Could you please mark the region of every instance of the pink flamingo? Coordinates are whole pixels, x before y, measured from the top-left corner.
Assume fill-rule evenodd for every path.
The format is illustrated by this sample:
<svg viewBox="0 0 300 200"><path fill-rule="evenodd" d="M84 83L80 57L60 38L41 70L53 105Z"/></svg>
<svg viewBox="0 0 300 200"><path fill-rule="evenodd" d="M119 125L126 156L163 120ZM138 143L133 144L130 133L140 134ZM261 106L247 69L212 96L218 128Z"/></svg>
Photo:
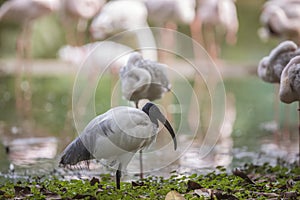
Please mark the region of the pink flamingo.
<svg viewBox="0 0 300 200"><path fill-rule="evenodd" d="M28 1L20 0L11 0L3 3L0 9L0 21L8 21L8 22L20 24L22 28L21 32L17 39L16 45L17 53L17 57L19 61L20 66L16 67L15 95L16 97L16 110L20 116L29 114L31 109L31 92L29 84L22 84L23 87L21 88L21 80L22 68L25 64L25 59L29 59L30 55L31 39L31 32L32 26L35 20L44 16L52 12L57 9L58 5L58 1L54 0L26 0ZM25 68L28 72L29 65ZM22 95L22 88L23 90L24 94Z"/></svg>
<svg viewBox="0 0 300 200"><path fill-rule="evenodd" d="M85 36L88 25L88 21L98 14L103 5L105 4L106 0L62 0L61 3L60 7L60 11L62 19L63 26L65 27L66 31L66 39L68 43L68 44L75 45L81 45L86 42L85 41Z"/></svg>
<svg viewBox="0 0 300 200"><path fill-rule="evenodd" d="M289 39L295 41L299 46L300 42L300 1L296 0L269 0L264 4L260 19L261 23L263 27L259 29L259 35L263 41L266 41L270 36L274 36L283 39Z"/></svg>
<svg viewBox="0 0 300 200"><path fill-rule="evenodd" d="M283 70L293 57L300 55L300 51L295 43L291 41L285 41L281 43L270 52L269 56L264 57L260 62L258 66L258 76L263 80L266 82L273 83L280 83L281 79L281 75ZM274 100L274 120L277 124L276 123L277 127L279 123L279 105L277 100ZM288 119L288 117L286 117L285 124L285 128L287 129ZM278 91L278 87L276 86L275 85L276 95L277 96ZM286 110L286 116L289 116L288 115L288 110ZM286 129L286 135L288 132Z"/></svg>
<svg viewBox="0 0 300 200"><path fill-rule="evenodd" d="M237 13L235 4L235 0L198 0L198 7L196 17L194 23L195 29L200 31L198 34L194 34L197 41L205 47L211 57L216 60L219 56L220 48L220 41L218 41L222 35L225 35L226 42L231 45L235 44L237 40L237 34L239 26Z"/></svg>
<svg viewBox="0 0 300 200"><path fill-rule="evenodd" d="M298 102L300 108L300 56L297 56L290 60L290 61L287 65L283 71L281 75L280 88L279 92L280 100L285 103L290 104L290 103L298 101ZM299 123L298 131L299 135L299 152L298 156L300 156L300 120ZM300 119L300 110L298 107L299 115L299 121ZM299 160L299 167L300 165L300 158Z"/></svg>

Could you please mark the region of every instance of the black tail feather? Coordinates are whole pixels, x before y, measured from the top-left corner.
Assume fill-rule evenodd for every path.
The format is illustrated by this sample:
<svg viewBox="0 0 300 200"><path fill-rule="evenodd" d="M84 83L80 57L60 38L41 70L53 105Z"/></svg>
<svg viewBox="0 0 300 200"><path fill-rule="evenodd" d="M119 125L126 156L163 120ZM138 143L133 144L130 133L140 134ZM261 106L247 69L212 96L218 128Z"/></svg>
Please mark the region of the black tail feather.
<svg viewBox="0 0 300 200"><path fill-rule="evenodd" d="M75 165L80 162L82 161L86 161L90 160L94 158L92 154L90 152L85 146L79 137L70 144L67 147L63 153L59 164L63 167L70 165Z"/></svg>

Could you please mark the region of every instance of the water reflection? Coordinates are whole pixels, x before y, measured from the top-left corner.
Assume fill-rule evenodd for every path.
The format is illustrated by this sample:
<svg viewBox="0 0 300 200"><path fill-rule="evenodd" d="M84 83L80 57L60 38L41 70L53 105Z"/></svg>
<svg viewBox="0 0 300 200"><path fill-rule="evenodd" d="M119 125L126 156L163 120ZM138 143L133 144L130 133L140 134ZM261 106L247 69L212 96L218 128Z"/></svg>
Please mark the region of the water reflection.
<svg viewBox="0 0 300 200"><path fill-rule="evenodd" d="M43 159L54 159L57 153L57 149L58 145L57 139L53 137L46 137L36 138L32 137L30 138L21 138L12 140L8 142L4 142L5 151L6 151L8 158L11 163L11 164L19 166L24 167L35 164L39 161Z"/></svg>
<svg viewBox="0 0 300 200"><path fill-rule="evenodd" d="M227 94L226 105L226 109L224 121L220 134L218 142L211 153L207 157L203 158L199 158L199 151L201 142L196 140L193 144L192 148L188 149L184 156L180 160L180 164L183 169L188 170L188 168L198 169L205 168L212 168L217 166L221 166L228 167L232 162L233 153L232 155L233 145L233 140L231 135L233 130L233 128L236 118L236 110L235 99L233 94Z"/></svg>
<svg viewBox="0 0 300 200"><path fill-rule="evenodd" d="M225 121L219 141L211 153L206 157L202 159L199 158L199 147L201 144L201 139L195 140L189 149L176 161L169 166L152 172L150 168L163 160L165 156L158 154L145 155L145 164L149 165L149 174L169 176L170 171L175 170L186 173L203 173L215 166L220 165L230 168L242 165L251 162L255 164L261 164L265 162L276 164L278 156L290 162L296 161L298 148L297 137L297 120L296 112L291 113L290 119L295 120L290 122L291 134L291 138L286 140L274 140L273 130L279 128L272 123L262 123L269 122L273 119L272 104L273 91L267 86L251 77L243 79L239 78L225 82L227 91L230 91L233 95L227 94L226 117ZM75 131L69 131L68 134L63 134L59 140L53 136L62 129L64 120L60 116L67 112L66 105L61 103L63 98L67 96L64 91L69 87L64 87L57 91L46 92L45 90L38 90L35 94L36 102L45 102L45 99L39 99L36 97L46 97L50 99L53 106L52 111L44 113L46 117L43 117L45 105L44 103L37 105L39 114L35 119L37 124L41 125L50 129L46 131L35 130L40 137L43 133L44 138L38 137L33 137L34 133L30 130L21 128L16 124L14 116L10 116L13 110L14 104L6 104L1 105L2 117L0 124L0 134L3 146L0 145L0 167L2 174L7 172L9 168L9 162L15 165L15 175L20 174L36 174L55 170L62 174L69 175L73 177L84 174L87 176L96 176L102 173L111 172L106 167L97 162L91 162L90 168L93 170L75 171L64 170L57 167L56 159L63 148L74 136ZM182 145L189 143L194 138L179 132L178 143ZM138 158L133 160L128 167L130 171L139 172ZM56 86L58 81L57 79L48 79L46 83L52 88L52 84ZM18 139L2 140L8 138L25 137L24 131L31 133L28 138ZM168 157L175 155L172 147ZM8 91L10 84L1 87ZM131 178L135 176L134 172L127 177ZM102 102L103 96L101 97L99 101ZM249 93L255 93L255 95L249 95ZM57 128L52 132L53 127ZM4 151L9 151L8 155ZM46 133L50 132L54 134Z"/></svg>

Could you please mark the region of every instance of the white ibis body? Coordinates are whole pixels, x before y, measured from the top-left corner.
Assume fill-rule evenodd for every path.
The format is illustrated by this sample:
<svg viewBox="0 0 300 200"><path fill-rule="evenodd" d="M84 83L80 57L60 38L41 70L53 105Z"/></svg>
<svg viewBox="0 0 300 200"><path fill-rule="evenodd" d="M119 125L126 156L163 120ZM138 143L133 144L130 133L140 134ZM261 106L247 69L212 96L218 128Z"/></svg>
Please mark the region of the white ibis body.
<svg viewBox="0 0 300 200"><path fill-rule="evenodd" d="M81 161L87 161L91 159L105 159L112 165L118 164L116 174L116 183L118 190L120 187L120 183L121 171L125 169L135 153L150 146L155 141L158 131L158 121L161 121L168 130L172 137L175 151L177 147L176 137L173 128L155 104L149 102L144 106L142 110L130 107L115 107L103 114L98 116L91 121L84 130L82 134L66 147L60 161L60 165L64 166L75 165Z"/></svg>
<svg viewBox="0 0 300 200"><path fill-rule="evenodd" d="M122 92L123 95L127 100L134 101L137 108L139 100L143 99L147 99L151 101L158 99L162 97L164 93L170 91L171 87L165 71L166 65L154 61L148 60L144 60L140 53L135 52L130 55L128 60L127 65L121 68L120 73Z"/></svg>

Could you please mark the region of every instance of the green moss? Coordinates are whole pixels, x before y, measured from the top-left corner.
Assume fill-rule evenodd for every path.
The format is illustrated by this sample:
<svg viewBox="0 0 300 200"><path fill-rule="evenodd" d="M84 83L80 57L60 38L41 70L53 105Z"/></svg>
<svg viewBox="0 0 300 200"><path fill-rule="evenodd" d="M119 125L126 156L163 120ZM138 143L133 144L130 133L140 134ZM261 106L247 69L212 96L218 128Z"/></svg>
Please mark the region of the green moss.
<svg viewBox="0 0 300 200"><path fill-rule="evenodd" d="M93 178L94 180L68 180L59 179L55 176L43 177L32 177L27 180L17 181L8 178L5 183L0 186L0 198L14 198L43 199L52 197L78 199L165 199L167 193L174 190L178 192L187 199L210 199L207 197L200 195L199 191L210 193L213 199L244 199L253 198L258 199L281 198L288 197L292 199L300 196L298 192L300 188L299 168L293 165L285 166L271 166L267 164L261 166L257 166L250 164L246 164L239 172L251 179L255 183L252 184L234 173L226 173L225 168L217 168L212 172L204 175L202 174L182 175L173 173L169 178L150 176L138 182L122 182L120 191L115 188L114 178L107 174L100 176L100 180Z"/></svg>

